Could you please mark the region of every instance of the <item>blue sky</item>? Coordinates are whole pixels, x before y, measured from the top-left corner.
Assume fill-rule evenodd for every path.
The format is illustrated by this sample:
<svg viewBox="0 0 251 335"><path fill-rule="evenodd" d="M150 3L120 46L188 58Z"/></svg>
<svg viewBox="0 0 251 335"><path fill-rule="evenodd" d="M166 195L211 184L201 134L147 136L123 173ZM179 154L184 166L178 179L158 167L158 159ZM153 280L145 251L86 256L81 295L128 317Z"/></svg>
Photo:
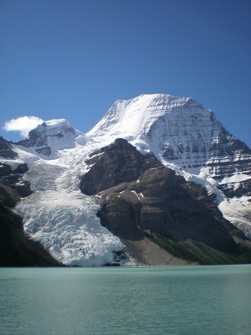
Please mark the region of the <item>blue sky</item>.
<svg viewBox="0 0 251 335"><path fill-rule="evenodd" d="M57 118L66 118L77 129L86 132L94 126L116 100L132 98L143 93L166 93L178 96L190 96L212 110L216 116L231 133L251 146L251 0L246 0L6 0L0 0L0 135L8 139L19 139L16 132L6 132L2 128L6 121L23 116L35 116L45 120Z"/></svg>

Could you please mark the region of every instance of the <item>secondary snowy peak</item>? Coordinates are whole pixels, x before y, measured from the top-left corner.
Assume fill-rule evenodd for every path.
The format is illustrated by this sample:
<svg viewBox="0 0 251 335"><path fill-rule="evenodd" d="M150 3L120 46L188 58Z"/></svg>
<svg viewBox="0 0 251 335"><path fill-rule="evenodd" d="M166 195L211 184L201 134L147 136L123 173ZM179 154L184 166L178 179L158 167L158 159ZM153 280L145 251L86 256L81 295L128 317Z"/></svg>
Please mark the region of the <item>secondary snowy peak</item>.
<svg viewBox="0 0 251 335"><path fill-rule="evenodd" d="M45 121L34 129L30 131L28 135L28 139L23 140L16 143L18 145L35 148L36 152L44 156L49 156L59 150L74 148L77 144L84 145L86 142L86 136L81 132L73 128L67 120L63 119L52 119L54 120Z"/></svg>

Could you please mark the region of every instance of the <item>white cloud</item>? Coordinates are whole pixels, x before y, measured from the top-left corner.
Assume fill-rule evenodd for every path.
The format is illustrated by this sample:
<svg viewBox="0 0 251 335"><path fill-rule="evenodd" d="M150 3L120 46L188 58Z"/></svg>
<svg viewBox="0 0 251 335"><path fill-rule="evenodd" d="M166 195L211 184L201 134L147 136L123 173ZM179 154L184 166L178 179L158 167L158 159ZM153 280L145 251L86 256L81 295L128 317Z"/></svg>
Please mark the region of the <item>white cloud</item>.
<svg viewBox="0 0 251 335"><path fill-rule="evenodd" d="M38 125L42 123L44 121L43 120L35 116L22 116L24 117L19 117L15 119L11 119L11 120L4 123L3 129L6 131L19 131L22 137L27 137L30 130L34 129Z"/></svg>

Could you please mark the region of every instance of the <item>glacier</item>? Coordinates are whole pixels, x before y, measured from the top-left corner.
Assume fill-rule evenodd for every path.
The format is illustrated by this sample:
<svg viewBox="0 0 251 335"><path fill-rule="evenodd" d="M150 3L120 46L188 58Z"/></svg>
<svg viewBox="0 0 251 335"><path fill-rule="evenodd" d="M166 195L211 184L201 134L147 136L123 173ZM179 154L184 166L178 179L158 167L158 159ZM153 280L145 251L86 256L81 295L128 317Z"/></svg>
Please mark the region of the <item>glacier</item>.
<svg viewBox="0 0 251 335"><path fill-rule="evenodd" d="M39 241L51 254L56 259L66 265L73 266L101 266L108 263L112 263L114 259L114 252L121 251L125 248L120 240L100 224L100 220L96 215L100 206L97 199L82 194L79 188L79 179L85 170L85 166L84 162L89 152L94 148L87 146L82 146L76 141L74 148L59 150L55 151L54 145L51 157L42 157L35 153L34 148L24 148L20 145L16 145L15 149L22 161L29 164L29 170L25 177L30 183L33 192L31 196L22 199L20 203L16 206L16 211L24 218L24 229L33 239ZM64 138L59 146L58 142L56 147L64 147L67 141L68 147L72 147L72 137L70 143ZM77 141L80 136L79 132L77 132ZM60 121L58 127L60 130Z"/></svg>

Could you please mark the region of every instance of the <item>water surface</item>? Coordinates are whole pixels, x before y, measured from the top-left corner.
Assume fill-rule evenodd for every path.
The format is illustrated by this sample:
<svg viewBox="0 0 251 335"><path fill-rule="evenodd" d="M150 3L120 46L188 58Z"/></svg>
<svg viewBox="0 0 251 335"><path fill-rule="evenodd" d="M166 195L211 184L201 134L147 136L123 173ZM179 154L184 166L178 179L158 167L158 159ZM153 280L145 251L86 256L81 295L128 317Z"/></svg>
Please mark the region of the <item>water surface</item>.
<svg viewBox="0 0 251 335"><path fill-rule="evenodd" d="M185 334L251 334L251 265L229 266L164 267L127 267L89 268L0 268L0 335L43 335L94 335L99 334L106 335L124 335L142 334L146 335Z"/></svg>

